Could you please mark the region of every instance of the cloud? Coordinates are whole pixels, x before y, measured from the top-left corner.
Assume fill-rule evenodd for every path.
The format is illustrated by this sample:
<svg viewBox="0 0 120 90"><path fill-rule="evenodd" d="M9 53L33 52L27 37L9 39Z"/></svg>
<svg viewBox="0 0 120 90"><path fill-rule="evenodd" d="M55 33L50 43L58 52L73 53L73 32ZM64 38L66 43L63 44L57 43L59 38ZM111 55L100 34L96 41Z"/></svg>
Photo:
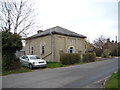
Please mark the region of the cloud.
<svg viewBox="0 0 120 90"><path fill-rule="evenodd" d="M118 25L117 21L118 17L118 13L117 4L118 0L34 0L35 4L35 8L38 13L38 19L40 23L41 24L43 25L42 29L45 29L50 28L54 26L58 26L58 25L73 31L87 36L90 40L91 41L95 39L97 37L101 35L104 35L112 38L113 40L115 35L116 37L117 33L117 25Z"/></svg>

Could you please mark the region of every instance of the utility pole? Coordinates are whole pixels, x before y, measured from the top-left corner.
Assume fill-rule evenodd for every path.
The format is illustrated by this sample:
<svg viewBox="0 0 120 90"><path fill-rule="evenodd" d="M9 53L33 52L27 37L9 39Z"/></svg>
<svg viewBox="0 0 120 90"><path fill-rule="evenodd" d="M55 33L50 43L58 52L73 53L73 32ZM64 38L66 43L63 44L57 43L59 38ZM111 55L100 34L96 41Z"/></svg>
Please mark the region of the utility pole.
<svg viewBox="0 0 120 90"><path fill-rule="evenodd" d="M116 43L117 41L117 35L116 37Z"/></svg>
<svg viewBox="0 0 120 90"><path fill-rule="evenodd" d="M116 44L115 42L116 46L115 44L116 50L116 54L118 57L118 46L117 39L117 35L116 38Z"/></svg>

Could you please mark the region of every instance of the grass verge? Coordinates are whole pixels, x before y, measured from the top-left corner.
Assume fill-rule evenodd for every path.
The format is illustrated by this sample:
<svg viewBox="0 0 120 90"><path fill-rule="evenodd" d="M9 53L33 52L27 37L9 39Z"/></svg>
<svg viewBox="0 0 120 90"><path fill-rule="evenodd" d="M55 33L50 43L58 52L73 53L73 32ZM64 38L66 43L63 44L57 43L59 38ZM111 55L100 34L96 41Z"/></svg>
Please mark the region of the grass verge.
<svg viewBox="0 0 120 90"><path fill-rule="evenodd" d="M86 62L81 62L69 65L65 65L60 63L61 62L47 62L47 68L55 68L64 67L71 66L75 65L86 64Z"/></svg>
<svg viewBox="0 0 120 90"><path fill-rule="evenodd" d="M22 66L21 68L16 70L4 71L2 72L2 76L11 74L18 73L31 72L31 70L27 68Z"/></svg>
<svg viewBox="0 0 120 90"><path fill-rule="evenodd" d="M120 88L120 81L119 83L120 79L120 68L117 73L113 73L110 78L106 81L105 88Z"/></svg>
<svg viewBox="0 0 120 90"><path fill-rule="evenodd" d="M47 68L52 68L63 67L67 65L60 64L62 63L54 62L48 62L47 64Z"/></svg>

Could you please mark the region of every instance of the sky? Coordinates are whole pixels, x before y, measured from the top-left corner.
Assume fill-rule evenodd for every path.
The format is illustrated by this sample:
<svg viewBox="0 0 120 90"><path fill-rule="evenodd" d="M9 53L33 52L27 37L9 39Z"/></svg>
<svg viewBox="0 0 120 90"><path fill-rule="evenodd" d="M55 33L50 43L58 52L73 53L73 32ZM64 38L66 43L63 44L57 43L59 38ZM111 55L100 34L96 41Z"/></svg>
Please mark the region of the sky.
<svg viewBox="0 0 120 90"><path fill-rule="evenodd" d="M37 23L39 23L40 28L38 29L43 30L45 30L52 27L56 26L60 26L67 29L83 35L87 36L87 40L88 40L91 42L102 35L106 37L106 38L110 38L111 40L115 40L115 37L118 36L118 1L120 0L32 0L29 2L34 3L34 8L38 15L37 16ZM35 32L30 35L37 33Z"/></svg>

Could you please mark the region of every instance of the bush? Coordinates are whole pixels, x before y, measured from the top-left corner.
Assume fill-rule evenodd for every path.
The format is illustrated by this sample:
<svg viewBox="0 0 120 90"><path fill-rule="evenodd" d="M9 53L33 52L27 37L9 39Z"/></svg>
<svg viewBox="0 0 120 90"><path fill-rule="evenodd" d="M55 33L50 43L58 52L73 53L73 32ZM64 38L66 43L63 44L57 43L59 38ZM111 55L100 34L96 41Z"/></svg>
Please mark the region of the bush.
<svg viewBox="0 0 120 90"><path fill-rule="evenodd" d="M94 50L96 54L96 56L100 57L102 55L103 51L102 49L96 48Z"/></svg>
<svg viewBox="0 0 120 90"><path fill-rule="evenodd" d="M96 53L92 52L93 53L87 53L83 54L83 62L94 62L96 59Z"/></svg>
<svg viewBox="0 0 120 90"><path fill-rule="evenodd" d="M21 50L22 48L22 41L20 40L22 40L20 35L11 33L11 32L6 31L2 31L2 69L6 71L10 70L19 69L21 65L18 58L16 58L15 53L17 50Z"/></svg>
<svg viewBox="0 0 120 90"><path fill-rule="evenodd" d="M19 58L15 58L17 57L13 54L12 53L10 57L10 55L6 55L3 57L2 64L2 69L3 71L7 71L11 70L20 69L21 65Z"/></svg>
<svg viewBox="0 0 120 90"><path fill-rule="evenodd" d="M111 51L110 55L113 56L120 56L120 44L118 44L118 48L117 46L113 51Z"/></svg>
<svg viewBox="0 0 120 90"><path fill-rule="evenodd" d="M72 54L68 53L63 53L65 54L61 54L60 58L60 62L65 65L69 65L77 63L79 63L81 59L80 56L80 54L75 54L77 53Z"/></svg>
<svg viewBox="0 0 120 90"><path fill-rule="evenodd" d="M102 54L101 56L105 58L108 58L110 55L110 51L107 49L105 49Z"/></svg>

